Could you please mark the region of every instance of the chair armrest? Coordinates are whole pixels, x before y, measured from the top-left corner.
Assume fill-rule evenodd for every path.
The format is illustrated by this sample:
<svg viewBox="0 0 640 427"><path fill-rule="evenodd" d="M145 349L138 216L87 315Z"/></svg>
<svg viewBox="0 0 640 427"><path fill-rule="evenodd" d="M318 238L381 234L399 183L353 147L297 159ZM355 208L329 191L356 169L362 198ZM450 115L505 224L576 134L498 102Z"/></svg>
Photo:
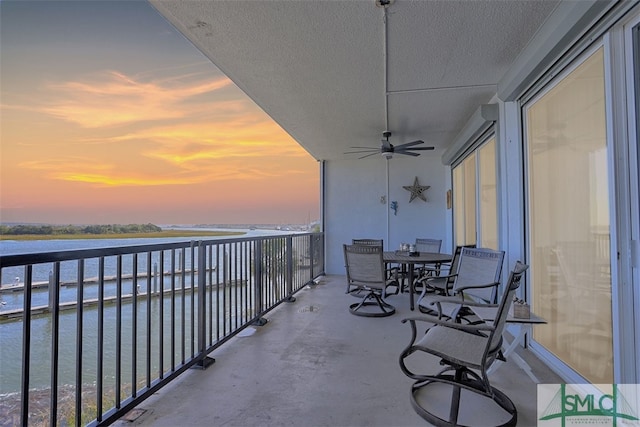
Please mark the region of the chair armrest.
<svg viewBox="0 0 640 427"><path fill-rule="evenodd" d="M489 308L498 308L500 304L491 304L478 302L467 300L463 302L464 307L465 306L470 306Z"/></svg>
<svg viewBox="0 0 640 427"><path fill-rule="evenodd" d="M497 288L500 282L492 282L494 283L480 284L475 284L471 285L461 286L456 289L456 292L462 296L466 301L465 292L470 291L474 289L485 289L494 287ZM488 303L495 302L495 293L493 296L494 301L484 300ZM479 297L483 299L485 298Z"/></svg>
<svg viewBox="0 0 640 427"><path fill-rule="evenodd" d="M456 273L453 274L436 276L429 276L421 278L420 280L424 282L427 282L431 280L438 280L449 279L457 277L458 274Z"/></svg>
<svg viewBox="0 0 640 427"><path fill-rule="evenodd" d="M435 272L450 271L452 266L448 265L444 265L438 264L438 265L434 267L430 267L429 264L424 264L421 268L422 271L427 272Z"/></svg>
<svg viewBox="0 0 640 427"><path fill-rule="evenodd" d="M429 301L429 305L435 305L441 303L465 304L467 303L463 300L462 295L456 294L458 295L448 296L446 295L432 296L431 300Z"/></svg>
<svg viewBox="0 0 640 427"><path fill-rule="evenodd" d="M481 284L475 284L471 285L461 286L456 289L457 292L462 292L467 289L472 289L485 288L494 286L498 286L500 282L491 282L493 283Z"/></svg>
<svg viewBox="0 0 640 427"><path fill-rule="evenodd" d="M429 270L450 270L451 268L451 266L450 265L440 264L436 264L440 267L438 268L434 267L430 267L431 263L428 264L422 264L425 266L424 269Z"/></svg>
<svg viewBox="0 0 640 427"><path fill-rule="evenodd" d="M458 305L457 309L452 313L456 314L460 311L465 304L463 294L457 294L455 295L449 295L433 296L429 302L429 305L436 306L438 314L438 318L443 318L443 308L441 303L448 303ZM444 316L450 319L450 315L449 313ZM420 304L421 299L419 299L417 304Z"/></svg>
<svg viewBox="0 0 640 427"><path fill-rule="evenodd" d="M426 292L430 281L440 281L440 282L444 281L445 285L444 291L449 294L452 286L452 282L450 279L457 277L457 273L455 274L444 275L436 276L423 276L417 280L423 284L421 294L419 298L422 298ZM432 286L431 289L439 289L438 287Z"/></svg>
<svg viewBox="0 0 640 427"><path fill-rule="evenodd" d="M476 285L471 285L461 286L455 290L457 291L455 292L462 294L468 289L476 289L489 288L493 286L497 286L501 283L499 282L490 282L492 283L487 283Z"/></svg>
<svg viewBox="0 0 640 427"><path fill-rule="evenodd" d="M421 322L430 323L449 328L454 329L460 330L471 333L475 333L483 331L491 331L494 329L493 325L487 324L470 325L458 323L448 320L437 319L439 317L428 315L423 315L425 316L406 318L401 320L402 323L410 322L414 324L417 322Z"/></svg>

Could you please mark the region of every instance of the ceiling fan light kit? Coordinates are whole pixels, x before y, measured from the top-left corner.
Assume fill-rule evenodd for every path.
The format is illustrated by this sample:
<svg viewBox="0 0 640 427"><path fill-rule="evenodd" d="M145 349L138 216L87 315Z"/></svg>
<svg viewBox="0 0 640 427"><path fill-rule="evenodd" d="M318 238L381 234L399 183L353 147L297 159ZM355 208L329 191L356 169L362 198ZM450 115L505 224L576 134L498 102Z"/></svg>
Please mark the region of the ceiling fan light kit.
<svg viewBox="0 0 640 427"><path fill-rule="evenodd" d="M387 8L395 1L393 0L375 0L375 3L377 7Z"/></svg>

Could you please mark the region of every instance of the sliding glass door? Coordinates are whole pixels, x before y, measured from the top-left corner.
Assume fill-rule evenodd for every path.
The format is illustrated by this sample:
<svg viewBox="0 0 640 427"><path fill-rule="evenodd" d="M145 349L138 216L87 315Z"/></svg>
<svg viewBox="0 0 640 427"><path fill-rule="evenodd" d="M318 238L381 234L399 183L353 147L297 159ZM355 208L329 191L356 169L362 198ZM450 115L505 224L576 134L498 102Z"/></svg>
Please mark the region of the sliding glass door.
<svg viewBox="0 0 640 427"><path fill-rule="evenodd" d="M613 383L612 289L610 245L610 174L608 157L605 88L604 48L600 47L583 56L579 62L553 82L545 91L525 105L524 112L528 181L528 230L532 309L549 322L535 329L533 339L581 376L593 383Z"/></svg>
<svg viewBox="0 0 640 427"><path fill-rule="evenodd" d="M623 348L623 362L625 379L630 377L629 371L633 370L635 364L635 378L628 382L640 383L640 349L640 308L640 202L638 198L640 194L640 13L625 27L625 59L627 66L626 93L630 95L627 101L628 114L629 154L629 193L636 198L630 197L629 208L630 226L627 235L631 248L636 247L635 251L631 251L636 257L630 261L630 290L623 295L624 300L629 301L624 309L628 315L621 321L624 323L622 339L629 344L630 348Z"/></svg>

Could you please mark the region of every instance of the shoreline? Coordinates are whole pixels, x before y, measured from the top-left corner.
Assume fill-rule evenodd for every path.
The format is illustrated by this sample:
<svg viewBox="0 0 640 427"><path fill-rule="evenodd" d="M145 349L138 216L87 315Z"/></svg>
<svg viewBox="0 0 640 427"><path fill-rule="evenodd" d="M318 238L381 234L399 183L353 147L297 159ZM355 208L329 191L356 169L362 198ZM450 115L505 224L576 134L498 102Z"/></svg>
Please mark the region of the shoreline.
<svg viewBox="0 0 640 427"><path fill-rule="evenodd" d="M76 240L99 239L120 239L143 238L169 238L209 236L234 236L247 234L243 231L212 231L182 230L172 229L158 232L142 233L116 233L94 234L26 234L22 235L10 234L0 234L0 241L56 240Z"/></svg>

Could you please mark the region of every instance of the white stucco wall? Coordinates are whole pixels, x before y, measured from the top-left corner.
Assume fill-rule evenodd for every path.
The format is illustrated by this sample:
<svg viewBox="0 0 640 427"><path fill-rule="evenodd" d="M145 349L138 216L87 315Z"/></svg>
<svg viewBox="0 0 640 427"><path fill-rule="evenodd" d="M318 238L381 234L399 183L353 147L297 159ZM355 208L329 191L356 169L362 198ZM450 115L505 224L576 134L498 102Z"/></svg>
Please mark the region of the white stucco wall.
<svg viewBox="0 0 640 427"><path fill-rule="evenodd" d="M442 252L451 252L452 245L450 211L446 209L446 191L450 189L449 168L444 166L440 160L442 152L434 151L415 158L398 154L389 161L389 194L387 199L387 178L386 161L380 156L372 156L371 158L327 161L325 166L326 262L326 274L344 274L344 263L342 249L342 244L351 242L352 238L375 238L384 239L386 249L394 250L403 242L413 242L417 237L443 239ZM431 186L425 193L428 202L417 199L409 203L410 193L402 187L412 185L417 175L420 185ZM398 201L397 216L390 209L390 201ZM382 197L386 198L385 203L380 202Z"/></svg>

